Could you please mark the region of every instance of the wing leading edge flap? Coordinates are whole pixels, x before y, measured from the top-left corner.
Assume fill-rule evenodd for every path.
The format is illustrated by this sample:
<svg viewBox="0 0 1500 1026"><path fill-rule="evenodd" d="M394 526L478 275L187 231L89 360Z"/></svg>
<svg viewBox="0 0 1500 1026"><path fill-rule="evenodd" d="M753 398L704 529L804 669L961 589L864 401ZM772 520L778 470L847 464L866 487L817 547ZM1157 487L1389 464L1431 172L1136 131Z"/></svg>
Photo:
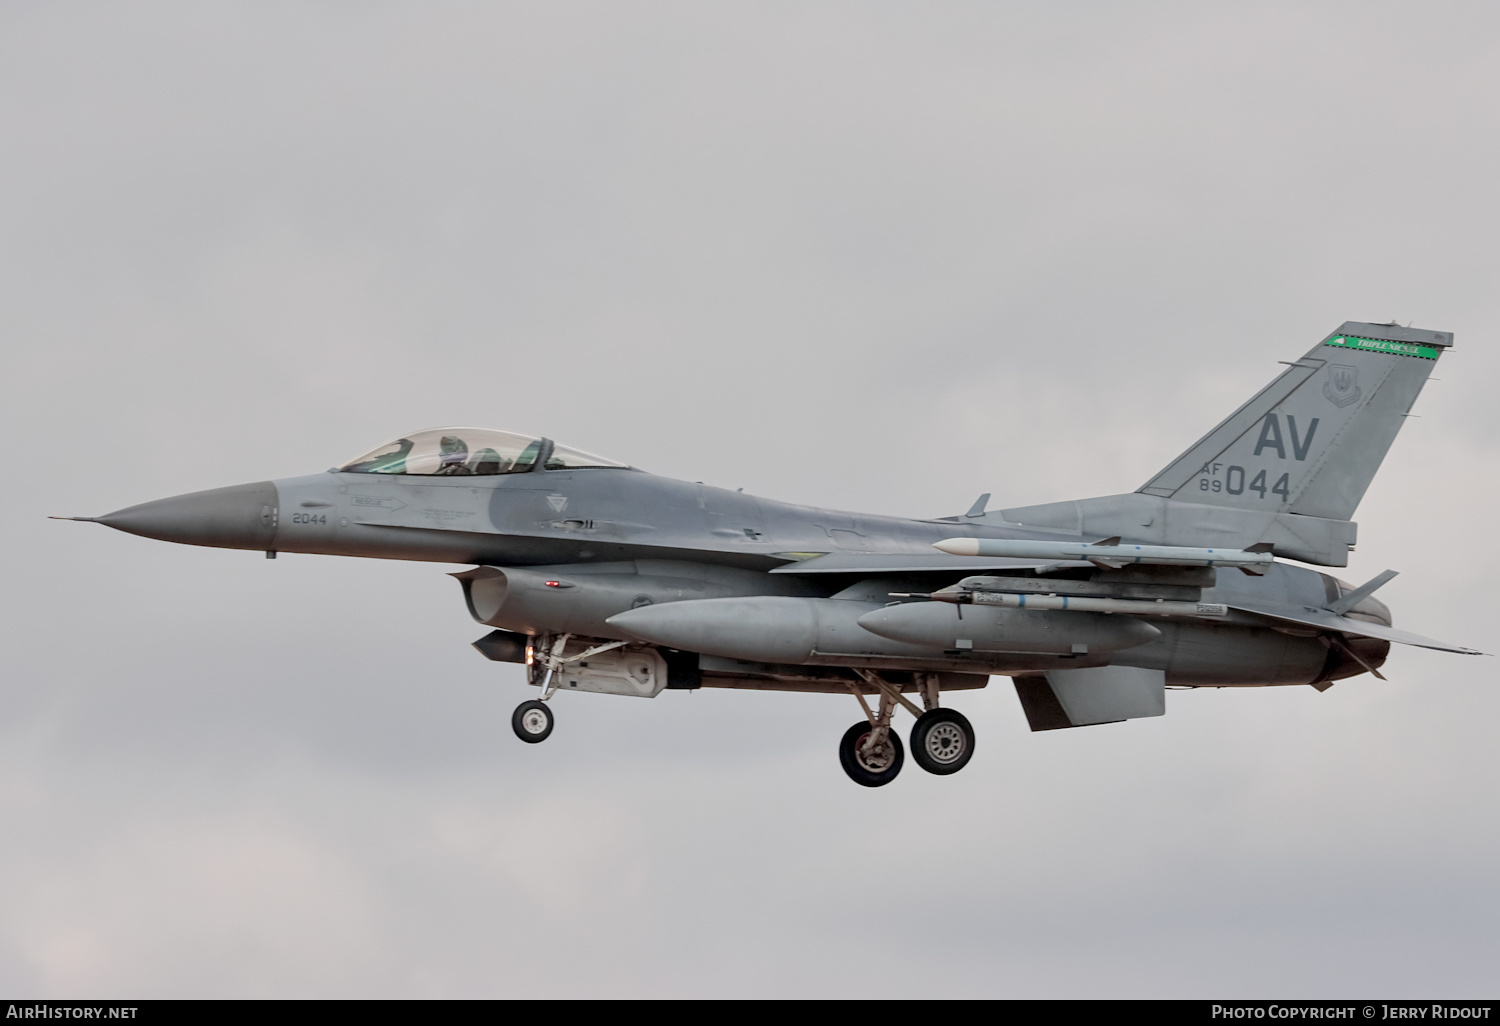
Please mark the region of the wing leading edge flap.
<svg viewBox="0 0 1500 1026"><path fill-rule="evenodd" d="M1309 607L1285 607L1268 604L1258 605L1230 602L1230 608L1260 616L1300 625L1430 649L1461 654L1482 655L1481 651L1438 641L1417 634L1370 622L1339 615L1327 610L1316 610Z"/></svg>

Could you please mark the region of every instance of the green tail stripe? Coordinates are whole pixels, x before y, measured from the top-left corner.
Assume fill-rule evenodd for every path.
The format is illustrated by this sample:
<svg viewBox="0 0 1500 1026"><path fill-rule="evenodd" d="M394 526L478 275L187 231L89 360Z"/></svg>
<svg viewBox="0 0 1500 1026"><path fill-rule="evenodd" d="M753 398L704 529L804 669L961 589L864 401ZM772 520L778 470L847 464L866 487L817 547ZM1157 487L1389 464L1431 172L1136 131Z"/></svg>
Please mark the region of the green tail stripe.
<svg viewBox="0 0 1500 1026"><path fill-rule="evenodd" d="M1325 345L1368 351L1375 351L1395 355L1399 355L1436 360L1442 351L1438 348L1405 343L1351 336L1337 336L1327 341Z"/></svg>

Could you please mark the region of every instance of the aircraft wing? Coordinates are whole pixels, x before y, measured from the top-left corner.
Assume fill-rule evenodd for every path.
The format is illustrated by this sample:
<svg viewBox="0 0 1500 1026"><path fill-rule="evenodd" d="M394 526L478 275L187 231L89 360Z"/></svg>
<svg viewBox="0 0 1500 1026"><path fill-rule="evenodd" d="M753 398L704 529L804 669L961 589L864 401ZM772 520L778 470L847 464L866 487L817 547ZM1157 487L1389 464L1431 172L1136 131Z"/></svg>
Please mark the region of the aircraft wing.
<svg viewBox="0 0 1500 1026"><path fill-rule="evenodd" d="M934 551L929 554L897 553L833 552L794 562L776 568L769 572L776 574L863 573L955 572L1076 567L1092 567L1087 561L1061 561L1054 559L1036 559L978 556L960 557Z"/></svg>
<svg viewBox="0 0 1500 1026"><path fill-rule="evenodd" d="M1228 602L1229 608L1303 626L1366 637L1419 647L1462 654L1485 654L1480 651L1435 640L1410 632L1309 607Z"/></svg>

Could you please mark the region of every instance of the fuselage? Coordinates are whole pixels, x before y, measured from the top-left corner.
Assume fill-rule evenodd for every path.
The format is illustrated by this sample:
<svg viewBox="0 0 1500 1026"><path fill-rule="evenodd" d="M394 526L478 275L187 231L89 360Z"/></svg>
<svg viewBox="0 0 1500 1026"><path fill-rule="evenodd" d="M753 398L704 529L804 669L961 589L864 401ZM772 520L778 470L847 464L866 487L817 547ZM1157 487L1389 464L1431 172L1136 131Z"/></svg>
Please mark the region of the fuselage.
<svg viewBox="0 0 1500 1026"><path fill-rule="evenodd" d="M816 635L796 662L811 665L986 673L1036 672L1059 666L1123 664L1164 670L1172 683L1204 685L1302 684L1362 672L1312 632L1291 632L1239 614L1217 624L1153 618L1157 637L1124 650L1056 655L935 649L880 637L856 626L859 616L888 604L895 594L949 585L973 570L902 572L900 568L821 573L785 572L825 554L847 554L854 565L877 566L882 558L940 557L933 543L956 537L1057 539L1059 534L979 523L963 516L926 520L843 512L792 504L620 467L548 469L538 464L528 472L481 477L331 471L160 500L99 518L112 527L164 540L275 552L333 554L517 569L505 592L510 607L482 616L468 584L471 612L486 623L529 634L569 631L601 638L630 638L607 620L636 606L692 599L765 596L804 600ZM1284 606L1321 606L1347 588L1326 573L1278 563L1259 578L1223 570L1202 598L1221 603L1243 594ZM525 568L545 570L544 589L520 599ZM1383 605L1371 600L1362 614L1390 622ZM1363 654L1377 666L1386 649L1378 643ZM767 634L793 630L769 624Z"/></svg>

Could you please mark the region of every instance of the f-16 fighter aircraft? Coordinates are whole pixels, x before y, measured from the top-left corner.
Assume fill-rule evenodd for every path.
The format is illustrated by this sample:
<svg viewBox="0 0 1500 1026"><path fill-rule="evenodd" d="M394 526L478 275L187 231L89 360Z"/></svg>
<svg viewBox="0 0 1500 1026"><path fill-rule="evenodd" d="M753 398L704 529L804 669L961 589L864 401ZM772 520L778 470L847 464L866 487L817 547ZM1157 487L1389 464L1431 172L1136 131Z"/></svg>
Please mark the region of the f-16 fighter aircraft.
<svg viewBox="0 0 1500 1026"><path fill-rule="evenodd" d="M962 515L920 520L810 508L662 477L540 437L479 428L443 427L402 436L323 474L246 484L153 501L88 520L144 537L205 546L472 564L456 576L473 619L494 629L473 645L491 661L522 663L539 696L516 707L512 727L523 742L543 742L553 730L552 702L559 693L586 692L652 699L665 689L719 687L851 694L861 711L838 745L843 768L856 783L873 787L891 782L902 768L905 750L891 722L898 707L916 716L909 743L918 766L937 775L962 770L975 750L974 730L943 694L985 687L991 675L1010 676L1032 730L1052 730L1164 715L1166 686L1309 685L1323 691L1345 677L1378 673L1393 642L1473 655L1472 651L1397 629L1375 591L1396 574L1389 570L1358 587L1294 562L1342 568L1357 539L1353 513L1452 333L1348 321L1135 492L987 512L988 493Z"/></svg>

